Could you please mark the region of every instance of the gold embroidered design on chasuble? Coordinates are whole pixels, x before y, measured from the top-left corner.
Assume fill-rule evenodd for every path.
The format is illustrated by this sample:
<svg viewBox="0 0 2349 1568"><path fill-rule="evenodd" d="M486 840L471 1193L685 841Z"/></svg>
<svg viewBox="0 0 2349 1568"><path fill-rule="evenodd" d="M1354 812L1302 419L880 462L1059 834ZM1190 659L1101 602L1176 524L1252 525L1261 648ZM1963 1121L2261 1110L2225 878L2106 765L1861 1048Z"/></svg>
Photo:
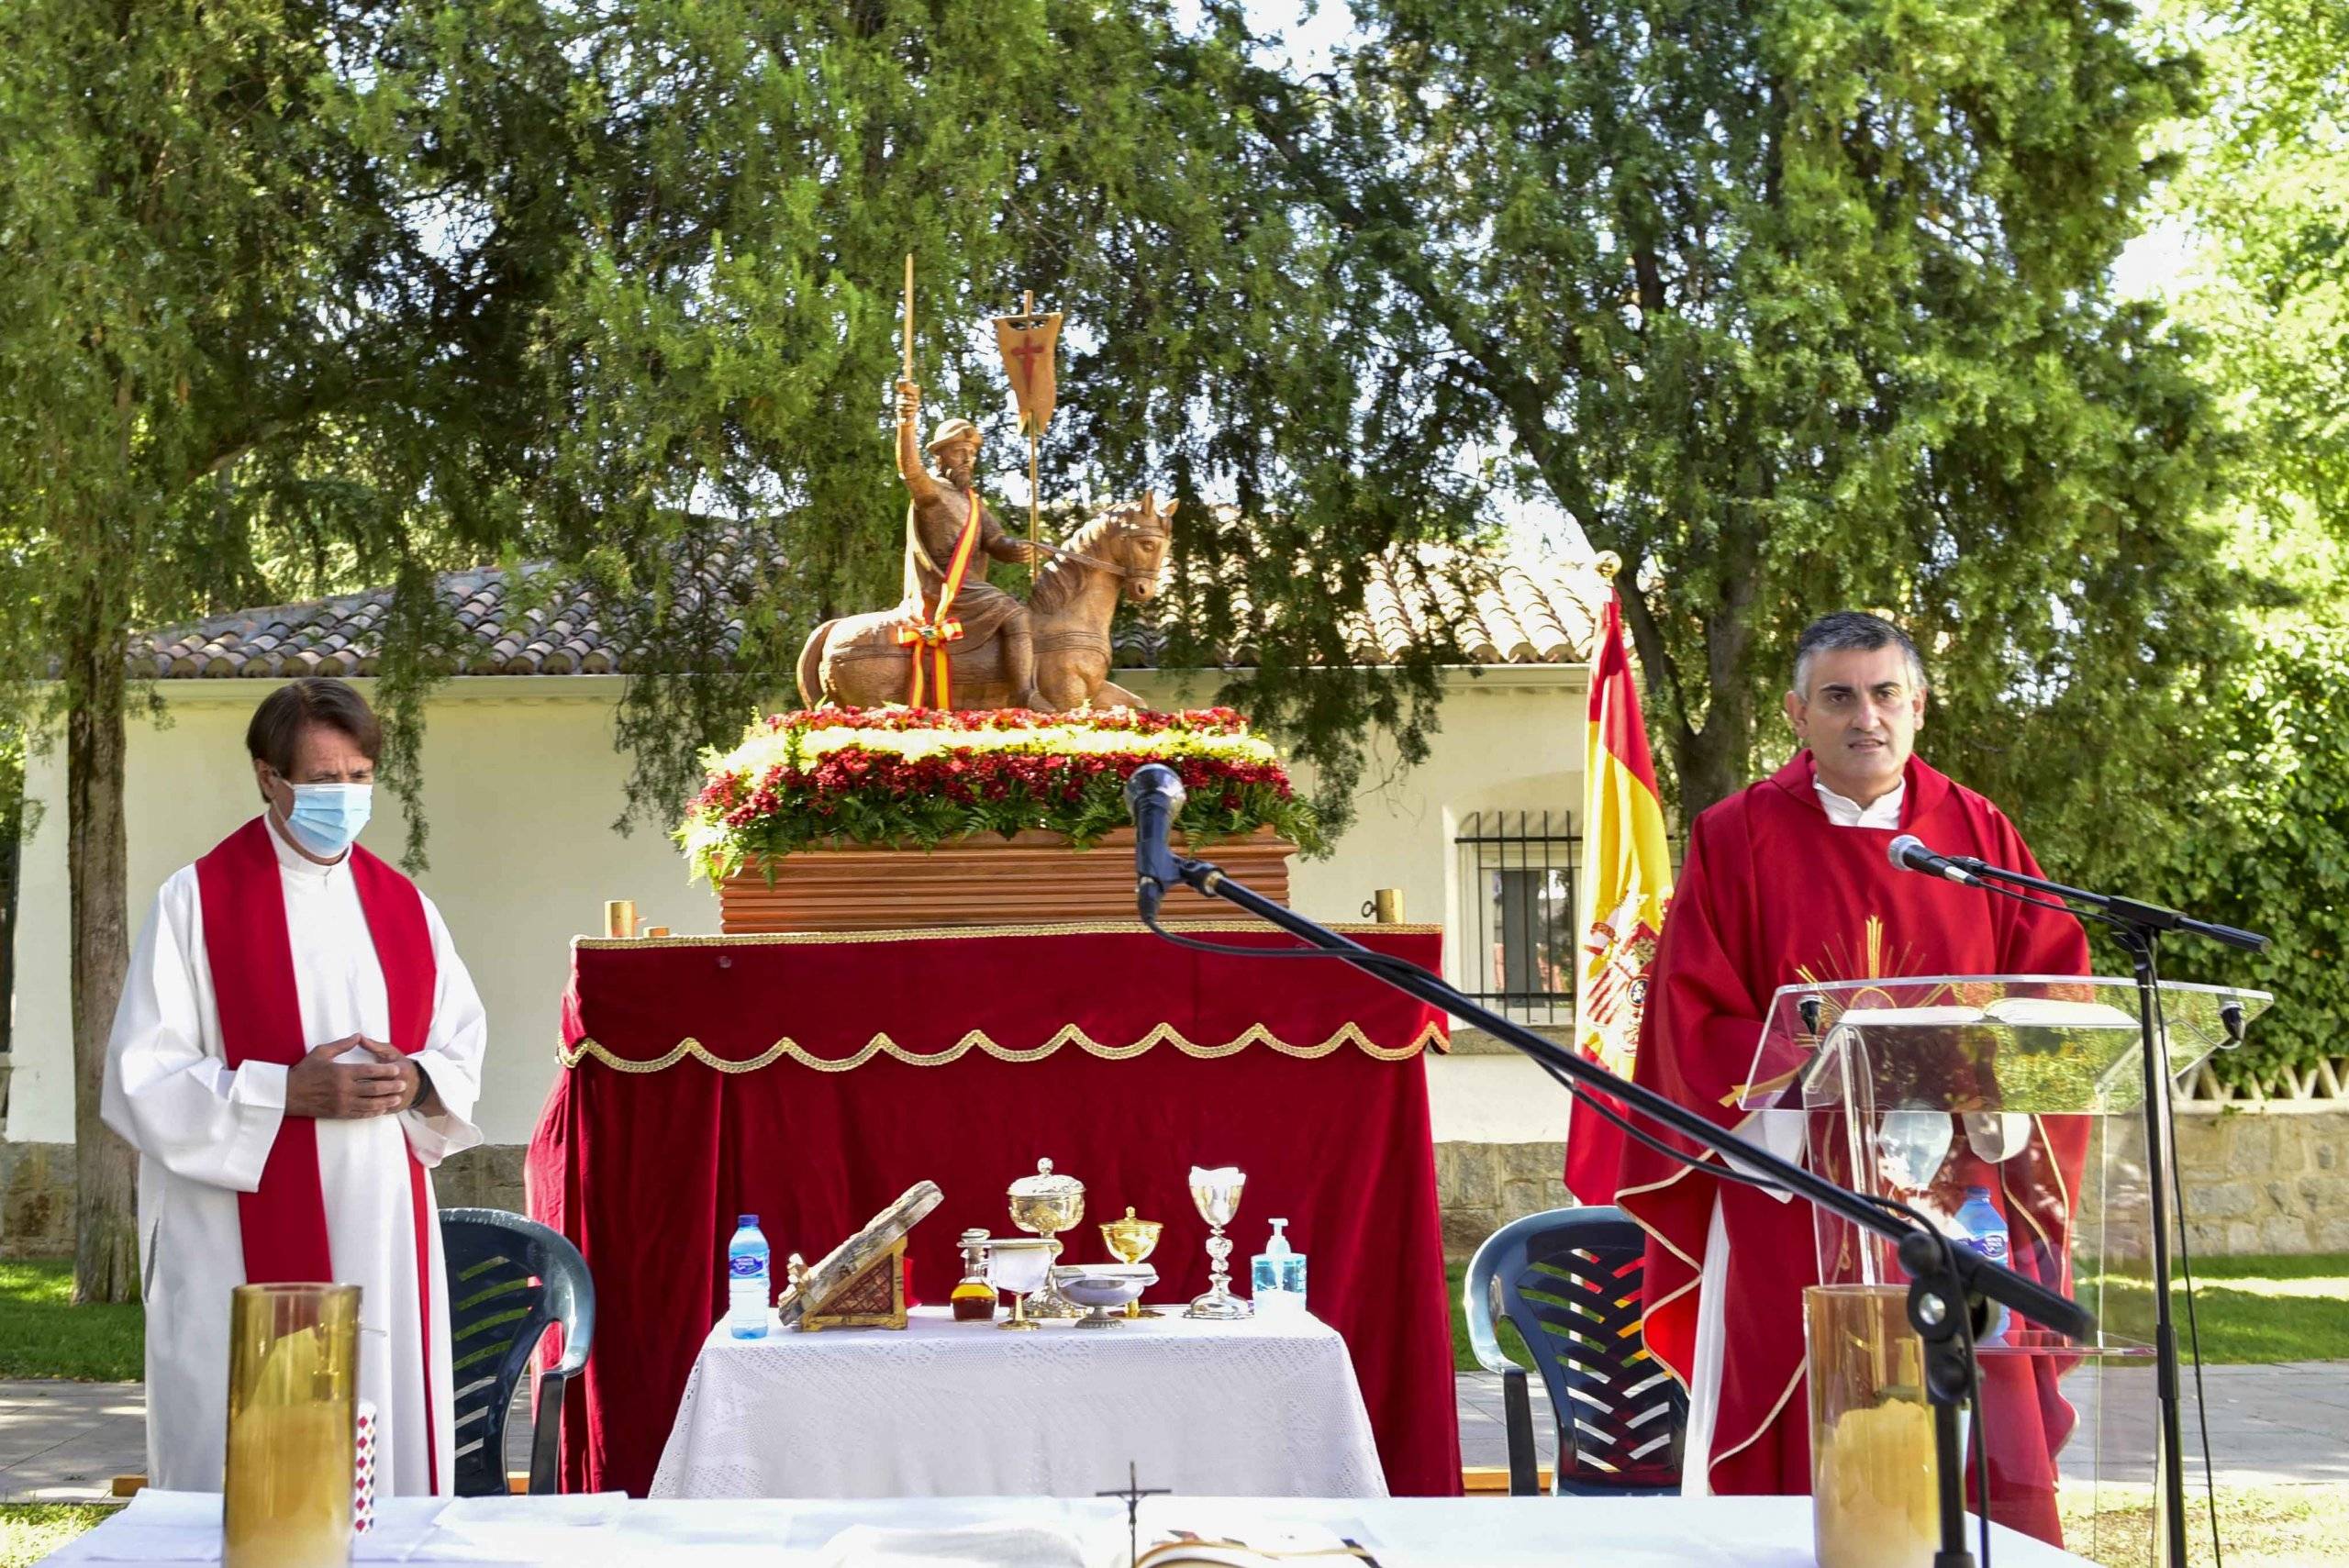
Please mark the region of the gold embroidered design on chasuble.
<svg viewBox="0 0 2349 1568"><path fill-rule="evenodd" d="M1917 973L1915 947L1905 943L1896 951L1887 951L1886 921L1880 915L1871 915L1864 921L1862 941L1857 953L1845 949L1841 934L1830 938L1820 965L1798 965L1794 973L1805 984L1818 985L1858 980L1894 979ZM1891 1006L1889 994L1876 989L1853 993L1838 1006Z"/></svg>

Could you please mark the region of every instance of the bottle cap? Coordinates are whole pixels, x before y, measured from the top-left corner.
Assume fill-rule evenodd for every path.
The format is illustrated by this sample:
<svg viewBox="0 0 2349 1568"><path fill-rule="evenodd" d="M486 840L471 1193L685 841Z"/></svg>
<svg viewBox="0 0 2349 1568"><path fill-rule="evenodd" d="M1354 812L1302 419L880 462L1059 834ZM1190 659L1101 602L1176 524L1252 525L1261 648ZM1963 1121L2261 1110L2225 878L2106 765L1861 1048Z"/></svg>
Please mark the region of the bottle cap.
<svg viewBox="0 0 2349 1568"><path fill-rule="evenodd" d="M1986 1200L1990 1196L1990 1189L1986 1185L1970 1185L1967 1189L1968 1198L1982 1198Z"/></svg>
<svg viewBox="0 0 2349 1568"><path fill-rule="evenodd" d="M742 1214L738 1217L738 1229L756 1229L758 1225L758 1217L754 1214Z"/></svg>

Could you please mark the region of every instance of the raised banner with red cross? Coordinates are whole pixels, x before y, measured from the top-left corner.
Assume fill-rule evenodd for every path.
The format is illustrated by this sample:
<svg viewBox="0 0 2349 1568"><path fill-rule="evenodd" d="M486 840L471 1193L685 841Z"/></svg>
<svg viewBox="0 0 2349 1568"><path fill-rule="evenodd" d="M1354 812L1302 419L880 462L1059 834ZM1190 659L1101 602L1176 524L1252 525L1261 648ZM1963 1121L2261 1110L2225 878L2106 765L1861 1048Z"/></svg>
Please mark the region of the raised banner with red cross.
<svg viewBox="0 0 2349 1568"><path fill-rule="evenodd" d="M1055 348L1063 317L1058 312L992 318L999 348L1017 402L1020 432L1024 435L1041 435L1055 407L1056 387Z"/></svg>

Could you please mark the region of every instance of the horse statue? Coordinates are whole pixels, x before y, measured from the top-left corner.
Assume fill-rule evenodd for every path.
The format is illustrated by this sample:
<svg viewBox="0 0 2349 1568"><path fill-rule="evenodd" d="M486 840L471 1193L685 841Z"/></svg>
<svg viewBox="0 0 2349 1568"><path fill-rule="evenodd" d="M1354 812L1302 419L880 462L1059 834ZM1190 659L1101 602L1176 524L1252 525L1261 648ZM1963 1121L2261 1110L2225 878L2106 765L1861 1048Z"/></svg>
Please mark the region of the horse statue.
<svg viewBox="0 0 2349 1568"><path fill-rule="evenodd" d="M1036 573L1029 597L1038 697L1052 711L1096 706L1141 706L1138 697L1107 679L1111 660L1110 624L1120 597L1141 604L1155 597L1172 552L1171 522L1178 503L1170 499L1161 510L1152 491L1139 499L1108 507L1086 521L1060 548L1047 547L1047 560ZM797 662L797 684L805 706L877 706L908 700L910 656L897 636L909 618L907 606L824 621L810 634ZM1013 695L996 640L991 635L948 643L953 705L961 709L1010 706Z"/></svg>

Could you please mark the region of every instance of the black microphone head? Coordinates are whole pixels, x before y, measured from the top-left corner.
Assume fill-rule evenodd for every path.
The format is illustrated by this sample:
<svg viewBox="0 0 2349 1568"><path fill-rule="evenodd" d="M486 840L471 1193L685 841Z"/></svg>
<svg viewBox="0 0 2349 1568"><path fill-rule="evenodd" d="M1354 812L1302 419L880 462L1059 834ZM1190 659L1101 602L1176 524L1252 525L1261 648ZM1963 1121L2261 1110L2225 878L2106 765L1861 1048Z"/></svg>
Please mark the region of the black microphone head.
<svg viewBox="0 0 2349 1568"><path fill-rule="evenodd" d="M1930 857L1932 853L1915 834L1900 834L1889 843L1887 853L1891 864L1898 869L1915 869L1920 857Z"/></svg>
<svg viewBox="0 0 2349 1568"><path fill-rule="evenodd" d="M1171 811L1179 812L1186 799L1186 793L1176 772L1166 764L1152 762L1137 769L1126 781L1124 796L1130 813L1140 801L1150 795L1166 797Z"/></svg>

